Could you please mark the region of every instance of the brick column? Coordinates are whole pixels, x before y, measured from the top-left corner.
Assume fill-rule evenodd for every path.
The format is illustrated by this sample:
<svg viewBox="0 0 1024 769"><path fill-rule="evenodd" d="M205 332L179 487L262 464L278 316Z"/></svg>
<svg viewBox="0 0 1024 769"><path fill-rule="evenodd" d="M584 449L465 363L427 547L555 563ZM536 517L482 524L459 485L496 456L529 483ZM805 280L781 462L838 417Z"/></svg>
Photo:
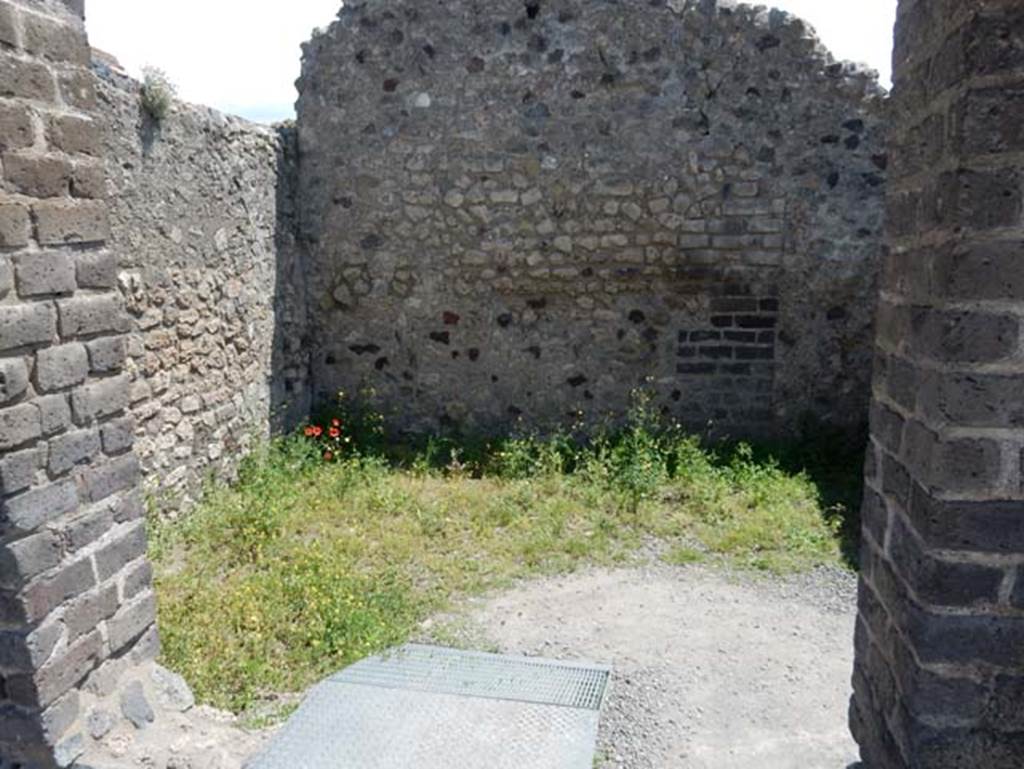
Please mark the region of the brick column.
<svg viewBox="0 0 1024 769"><path fill-rule="evenodd" d="M0 767L65 767L88 746L79 721L98 713L103 699L114 695L127 670L155 654L154 600L144 553L143 504L137 488L139 469L133 450L133 424L125 416L129 383L121 371L125 356L126 319L116 287L117 259L103 246L109 232L99 125L90 116L96 105L80 2L0 1L0 420Z"/></svg>
<svg viewBox="0 0 1024 769"><path fill-rule="evenodd" d="M864 511L864 542L851 725L869 768L1018 769L1024 765L1024 481L1021 470L1024 441L1024 205L1024 4L1016 0L900 0L897 24L889 201L890 246L880 303L871 437Z"/></svg>

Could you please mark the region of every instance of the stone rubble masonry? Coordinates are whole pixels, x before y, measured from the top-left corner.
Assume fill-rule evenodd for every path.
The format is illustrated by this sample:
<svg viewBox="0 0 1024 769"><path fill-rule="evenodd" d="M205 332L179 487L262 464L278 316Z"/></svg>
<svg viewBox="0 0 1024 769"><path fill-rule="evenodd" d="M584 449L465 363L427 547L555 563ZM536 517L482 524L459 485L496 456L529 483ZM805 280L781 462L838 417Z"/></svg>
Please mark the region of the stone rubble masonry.
<svg viewBox="0 0 1024 769"><path fill-rule="evenodd" d="M295 165L292 130L257 125L178 101L158 127L149 123L140 107L139 84L97 63L97 92L104 124L102 153L107 162L111 235L107 251L77 263L77 280L102 289L117 284L128 312L128 327L117 325L123 315L105 294L103 307L73 299L60 302L60 324L67 333L90 333L117 328L126 334L85 342L93 374L123 372L136 436L135 448L147 490L162 510L175 514L192 501L209 475L228 480L252 440L267 437L272 426L293 425L308 414L302 282L291 223L292 189ZM107 429L103 438L107 452L120 445L120 437Z"/></svg>
<svg viewBox="0 0 1024 769"><path fill-rule="evenodd" d="M426 3L390 0L346 4L337 22L306 45L298 101L300 237L308 247L313 389L317 401L370 388L397 426L418 431L499 429L521 422L537 428L625 411L632 390L649 381L661 409L690 427L746 435L795 432L806 414L843 427L863 423L868 405L873 311L881 262L886 168L883 95L872 75L831 59L805 24L783 12L707 0L609 3L560 0Z"/></svg>
<svg viewBox="0 0 1024 769"><path fill-rule="evenodd" d="M110 214L99 157L103 144L80 5L44 0L0 0L0 435L0 766L42 769L69 765L92 743L86 726L88 714L103 699L89 682L101 674L109 711L117 712L118 693L157 651L151 572L144 562L145 536L128 393L130 380L124 371L129 320L116 281L117 253L108 240ZM118 675L106 672L116 660Z"/></svg>
<svg viewBox="0 0 1024 769"><path fill-rule="evenodd" d="M863 524L863 552L850 724L871 769L1019 768L1024 754L1024 504L1024 453L1022 320L1024 316L1024 231L1022 98L1024 91L1024 4L1000 0L900 0L897 21L888 196L888 254L881 288Z"/></svg>
<svg viewBox="0 0 1024 769"><path fill-rule="evenodd" d="M205 476L230 477L251 439L309 416L311 402L370 387L400 426L416 430L489 429L525 420L533 427L623 410L633 387L652 381L664 411L690 426L747 434L792 432L805 414L841 425L857 424L868 411L868 371L874 370L851 724L871 769L1018 768L1024 749L1024 389L1024 271L1019 267L1024 209L1024 7L1015 0L901 0L896 35L896 96L888 105L871 74L832 60L805 25L784 13L711 0L598 3L579 0L494 0L489 3L353 2L304 48L298 125L269 129L178 102L159 125L140 110L139 85L89 57L81 0L0 0L0 767L69 767L123 720L146 729L169 682L148 672L159 649L151 568L145 559L144 488L170 513L191 502Z"/></svg>

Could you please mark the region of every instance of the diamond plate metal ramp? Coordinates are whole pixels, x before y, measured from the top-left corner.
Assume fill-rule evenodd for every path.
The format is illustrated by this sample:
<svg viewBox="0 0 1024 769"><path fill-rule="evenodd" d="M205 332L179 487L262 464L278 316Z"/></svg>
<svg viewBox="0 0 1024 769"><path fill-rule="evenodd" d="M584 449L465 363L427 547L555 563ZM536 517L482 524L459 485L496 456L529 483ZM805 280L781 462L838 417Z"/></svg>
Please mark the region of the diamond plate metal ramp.
<svg viewBox="0 0 1024 769"><path fill-rule="evenodd" d="M388 654L362 660L316 686L267 748L247 765L247 769L591 769L601 707L610 676L610 668L537 659L468 652L408 644Z"/></svg>

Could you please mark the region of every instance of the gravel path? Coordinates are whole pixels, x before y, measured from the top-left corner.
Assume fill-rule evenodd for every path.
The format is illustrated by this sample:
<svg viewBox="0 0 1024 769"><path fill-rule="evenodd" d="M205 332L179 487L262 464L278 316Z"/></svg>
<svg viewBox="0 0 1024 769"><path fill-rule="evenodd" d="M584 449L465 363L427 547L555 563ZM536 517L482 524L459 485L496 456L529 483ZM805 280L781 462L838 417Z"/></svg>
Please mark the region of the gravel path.
<svg viewBox="0 0 1024 769"><path fill-rule="evenodd" d="M852 652L856 581L852 574L827 569L788 579L754 578L705 568L652 566L618 571L594 571L530 582L493 597L472 602L463 633L487 640L503 652L600 662L614 665L615 676L602 721L597 767L639 769L845 769L853 766L858 754L846 727Z"/></svg>
<svg viewBox="0 0 1024 769"><path fill-rule="evenodd" d="M609 769L853 769L857 751L846 729L856 584L853 574L825 569L789 579L760 578L708 568L650 565L618 570L592 570L566 576L530 581L500 593L468 602L459 613L425 622L422 640L510 653L592 661L613 665L615 674L602 719L596 768ZM122 725L78 765L98 769L238 769L273 733L242 731L232 717L202 707L166 714L141 732Z"/></svg>

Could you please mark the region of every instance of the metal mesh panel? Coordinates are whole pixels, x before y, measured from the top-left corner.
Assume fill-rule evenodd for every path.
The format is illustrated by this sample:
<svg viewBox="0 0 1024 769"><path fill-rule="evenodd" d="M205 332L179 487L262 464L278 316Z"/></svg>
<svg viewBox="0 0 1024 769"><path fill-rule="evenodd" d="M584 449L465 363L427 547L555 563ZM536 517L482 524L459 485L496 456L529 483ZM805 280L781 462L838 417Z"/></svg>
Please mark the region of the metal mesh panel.
<svg viewBox="0 0 1024 769"><path fill-rule="evenodd" d="M600 708L610 671L603 668L409 645L389 655L367 659L324 681L310 692L303 705L247 769L533 769L591 769Z"/></svg>
<svg viewBox="0 0 1024 769"><path fill-rule="evenodd" d="M328 680L334 682L520 701L596 710L600 709L609 674L608 669L537 659L478 653L415 645L407 645L386 656L370 658L353 665Z"/></svg>

